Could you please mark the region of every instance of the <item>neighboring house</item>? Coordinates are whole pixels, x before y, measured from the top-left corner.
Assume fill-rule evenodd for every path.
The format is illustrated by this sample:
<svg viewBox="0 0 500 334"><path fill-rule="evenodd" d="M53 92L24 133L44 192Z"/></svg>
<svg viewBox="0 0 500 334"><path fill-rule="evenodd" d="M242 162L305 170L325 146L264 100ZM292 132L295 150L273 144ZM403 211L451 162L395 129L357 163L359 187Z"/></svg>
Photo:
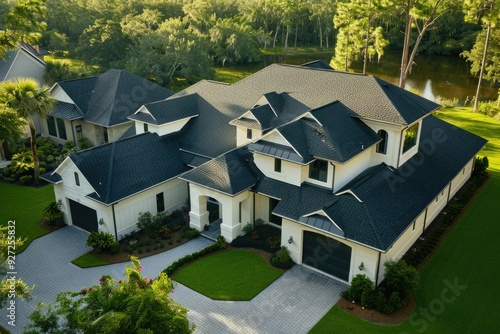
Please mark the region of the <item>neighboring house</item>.
<svg viewBox="0 0 500 334"><path fill-rule="evenodd" d="M7 81L12 81L19 78L34 78L40 85L44 85L44 75L46 65L44 61L44 56L47 52L38 48L38 46L32 46L21 41L17 50L8 51L5 56L5 58L0 58L0 83ZM42 120L38 115L33 116L33 121L37 134L42 133ZM26 126L25 131L28 137L30 132L28 126ZM0 161L4 160L6 157L0 155Z"/></svg>
<svg viewBox="0 0 500 334"><path fill-rule="evenodd" d="M363 273L378 284L382 280L385 261L402 257L471 175L476 155L487 141L432 116L439 105L372 76L334 71L317 63L311 66L272 65L232 85L204 80L165 100L143 105L128 119L135 120L137 136L72 155L54 172L43 177L55 183L56 198L61 201L68 222L90 230L98 229L112 233L119 239L134 229L139 212L169 212L190 200L190 225L201 230L209 223L209 203L218 203L222 235L228 242L242 234L243 227L259 218L281 229L282 244L288 247L295 262L312 267L347 283L358 273ZM80 216L87 211L85 222L92 221L92 226L85 227Z"/></svg>
<svg viewBox="0 0 500 334"><path fill-rule="evenodd" d="M135 134L132 121L127 118L145 104L165 99L174 93L147 80L123 70L110 70L99 76L62 81L55 84L51 89L51 96L58 101L54 109L47 117L44 126L44 134L59 144L70 141L77 145L80 139L87 138L93 146L116 141L122 137Z"/></svg>

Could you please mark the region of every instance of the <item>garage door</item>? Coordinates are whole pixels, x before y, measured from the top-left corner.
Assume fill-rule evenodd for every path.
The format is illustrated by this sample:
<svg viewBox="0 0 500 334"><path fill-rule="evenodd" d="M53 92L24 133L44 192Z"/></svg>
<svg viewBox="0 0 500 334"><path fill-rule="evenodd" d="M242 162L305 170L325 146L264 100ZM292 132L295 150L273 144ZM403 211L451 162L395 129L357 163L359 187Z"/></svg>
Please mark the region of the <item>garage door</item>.
<svg viewBox="0 0 500 334"><path fill-rule="evenodd" d="M303 248L303 263L348 282L350 269L351 253L351 247L335 240L312 232L304 231Z"/></svg>
<svg viewBox="0 0 500 334"><path fill-rule="evenodd" d="M72 200L69 200L71 215L73 224L85 230L90 232L94 231L98 231L98 226L97 215L96 211L90 208Z"/></svg>

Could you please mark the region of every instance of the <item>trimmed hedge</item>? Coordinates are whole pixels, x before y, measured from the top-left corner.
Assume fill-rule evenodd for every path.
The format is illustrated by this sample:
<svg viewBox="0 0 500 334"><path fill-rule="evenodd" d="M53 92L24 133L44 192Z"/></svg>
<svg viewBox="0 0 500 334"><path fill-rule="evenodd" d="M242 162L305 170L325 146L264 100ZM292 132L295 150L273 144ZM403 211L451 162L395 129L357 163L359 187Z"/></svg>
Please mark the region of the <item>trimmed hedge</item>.
<svg viewBox="0 0 500 334"><path fill-rule="evenodd" d="M211 253L227 248L227 244L225 239L220 235L215 243L199 251L185 256L176 261L162 271L170 277L182 266L199 258L207 254Z"/></svg>

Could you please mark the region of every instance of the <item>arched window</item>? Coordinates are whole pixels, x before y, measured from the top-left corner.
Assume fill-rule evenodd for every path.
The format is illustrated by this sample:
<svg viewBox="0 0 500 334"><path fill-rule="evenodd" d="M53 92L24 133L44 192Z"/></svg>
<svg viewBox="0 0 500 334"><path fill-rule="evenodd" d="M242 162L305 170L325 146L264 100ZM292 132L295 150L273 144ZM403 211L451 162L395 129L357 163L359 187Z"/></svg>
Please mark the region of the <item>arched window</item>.
<svg viewBox="0 0 500 334"><path fill-rule="evenodd" d="M386 154L387 150L387 145L388 133L384 130L379 130L378 133L378 135L383 139L377 144L376 151L378 153Z"/></svg>

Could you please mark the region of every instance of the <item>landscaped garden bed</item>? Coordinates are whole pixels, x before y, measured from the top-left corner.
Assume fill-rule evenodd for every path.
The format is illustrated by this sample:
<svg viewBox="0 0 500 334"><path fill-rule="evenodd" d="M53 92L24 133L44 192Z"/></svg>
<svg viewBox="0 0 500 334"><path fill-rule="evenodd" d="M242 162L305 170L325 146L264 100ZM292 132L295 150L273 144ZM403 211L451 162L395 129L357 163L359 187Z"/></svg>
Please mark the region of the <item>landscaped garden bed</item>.
<svg viewBox="0 0 500 334"><path fill-rule="evenodd" d="M177 210L168 216L162 214L152 215L148 212L139 214L137 226L141 229L137 232L128 234L119 243L112 240L107 240L111 234L92 232L87 241L87 246L93 247L93 250L72 261L77 265L84 267L90 267L99 265L125 262L129 261L131 255L141 258L160 253L178 246L187 242L199 236L200 232L194 229L190 228L188 224L189 218L188 214L189 210L187 208L182 210Z"/></svg>

